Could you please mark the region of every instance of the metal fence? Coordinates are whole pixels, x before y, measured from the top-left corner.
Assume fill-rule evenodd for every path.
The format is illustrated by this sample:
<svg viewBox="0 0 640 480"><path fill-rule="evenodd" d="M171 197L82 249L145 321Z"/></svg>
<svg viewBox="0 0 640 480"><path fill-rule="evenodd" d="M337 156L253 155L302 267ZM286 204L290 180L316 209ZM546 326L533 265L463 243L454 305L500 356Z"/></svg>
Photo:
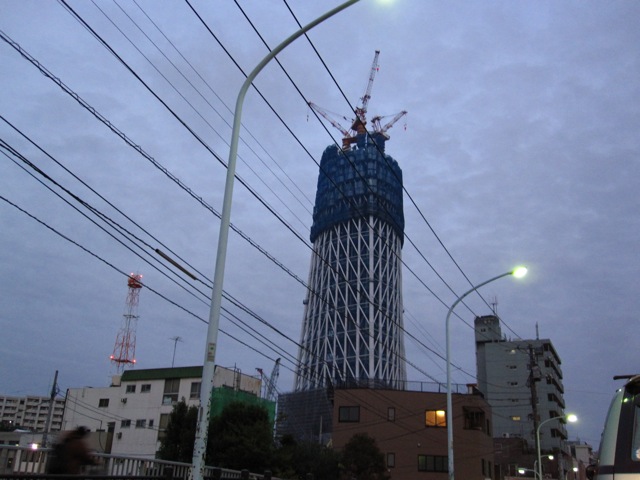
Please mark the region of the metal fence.
<svg viewBox="0 0 640 480"><path fill-rule="evenodd" d="M99 459L100 465L87 467L83 476L90 476L92 480L109 479L116 479L123 480L135 477L135 480L165 479L172 480L188 480L191 464L152 459L118 456L96 453L95 457ZM5 445L0 445L0 480L5 480L53 478L60 479L65 477L60 475L46 475L46 468L48 459L51 449L22 447ZM268 480L273 479L268 471L264 474L254 474L245 470L240 471L210 467L205 467L204 477L208 479L217 480L247 479L252 480ZM79 479L78 475L72 478ZM274 477L273 480L280 480Z"/></svg>

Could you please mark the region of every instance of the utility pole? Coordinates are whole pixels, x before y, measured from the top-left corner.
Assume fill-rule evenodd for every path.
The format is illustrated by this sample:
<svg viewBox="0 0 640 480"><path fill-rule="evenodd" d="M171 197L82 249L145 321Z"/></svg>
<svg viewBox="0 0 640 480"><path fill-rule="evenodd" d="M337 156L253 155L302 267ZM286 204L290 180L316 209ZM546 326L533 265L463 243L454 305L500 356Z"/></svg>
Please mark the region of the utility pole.
<svg viewBox="0 0 640 480"><path fill-rule="evenodd" d="M533 424L533 433L537 432L539 424L538 402L536 382L540 381L541 377L540 369L537 363L534 348L531 344L528 346L529 360L529 379L528 381L531 393L532 416ZM539 448L537 436L536 438L536 451Z"/></svg>
<svg viewBox="0 0 640 480"><path fill-rule="evenodd" d="M177 342L182 341L182 338L179 336L175 336L170 339L174 341L174 345L173 354L172 363L171 367L173 368L174 367L175 357L176 352Z"/></svg>
<svg viewBox="0 0 640 480"><path fill-rule="evenodd" d="M55 399L58 390L57 386L58 370L55 371L54 379L50 396L50 400L45 427L45 430L42 439L42 447L45 448L47 447L48 435L50 431L53 413L55 406Z"/></svg>

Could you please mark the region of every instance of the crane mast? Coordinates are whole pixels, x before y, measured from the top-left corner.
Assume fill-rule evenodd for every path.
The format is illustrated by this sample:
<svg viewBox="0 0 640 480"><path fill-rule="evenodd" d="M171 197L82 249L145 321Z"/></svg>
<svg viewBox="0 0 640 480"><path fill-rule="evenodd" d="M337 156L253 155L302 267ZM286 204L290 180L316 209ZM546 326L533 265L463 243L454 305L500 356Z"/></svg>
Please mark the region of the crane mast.
<svg viewBox="0 0 640 480"><path fill-rule="evenodd" d="M369 79L365 93L361 99L361 103L359 107L356 107L355 111L357 119L361 121L366 126L366 115L369 101L371 97L371 93L375 76L379 68L378 59L380 52L379 50L376 50L370 71Z"/></svg>

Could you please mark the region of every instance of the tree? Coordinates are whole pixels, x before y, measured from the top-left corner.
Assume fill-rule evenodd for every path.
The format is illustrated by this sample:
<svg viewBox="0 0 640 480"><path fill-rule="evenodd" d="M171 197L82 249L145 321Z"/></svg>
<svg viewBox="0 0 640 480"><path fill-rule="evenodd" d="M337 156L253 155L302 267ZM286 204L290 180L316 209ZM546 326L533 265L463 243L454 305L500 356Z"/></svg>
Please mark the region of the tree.
<svg viewBox="0 0 640 480"><path fill-rule="evenodd" d="M336 480L339 476L339 454L333 450L322 445L304 442L299 443L290 435L284 435L280 440L280 446L275 453L275 470L276 476L283 478L304 478L309 473L313 474L314 480Z"/></svg>
<svg viewBox="0 0 640 480"><path fill-rule="evenodd" d="M214 465L219 467L239 470L244 469L254 472L261 472L270 468L273 457L273 433L267 410L260 406L247 404L239 402L233 402L226 406L222 411L220 415L213 418L210 424L207 453L207 464Z"/></svg>
<svg viewBox="0 0 640 480"><path fill-rule="evenodd" d="M342 460L343 470L341 478L345 480L386 480L390 478L385 467L384 455L377 446L375 439L364 433L358 433L351 438L344 447L342 451Z"/></svg>
<svg viewBox="0 0 640 480"><path fill-rule="evenodd" d="M157 453L158 458L166 460L191 463L192 459L198 411L196 406L187 407L184 397L181 401L176 404L170 414L168 424L165 430L165 434L161 441L160 448Z"/></svg>

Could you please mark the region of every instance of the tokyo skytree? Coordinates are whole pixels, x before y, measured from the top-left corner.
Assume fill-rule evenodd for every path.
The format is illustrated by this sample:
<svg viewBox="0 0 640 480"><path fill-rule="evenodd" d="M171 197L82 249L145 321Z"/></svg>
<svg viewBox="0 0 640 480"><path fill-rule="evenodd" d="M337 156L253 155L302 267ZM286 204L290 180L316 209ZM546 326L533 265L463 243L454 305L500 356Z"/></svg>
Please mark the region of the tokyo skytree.
<svg viewBox="0 0 640 480"><path fill-rule="evenodd" d="M402 388L406 379L406 372L403 333L403 316L401 258L404 230L402 172L395 160L385 153L386 130L391 124L382 127L374 121L374 131L366 133L363 122L353 124L354 135L345 139L343 149L330 145L322 155L310 237L313 246L303 324L294 389L300 391L335 386Z"/></svg>

